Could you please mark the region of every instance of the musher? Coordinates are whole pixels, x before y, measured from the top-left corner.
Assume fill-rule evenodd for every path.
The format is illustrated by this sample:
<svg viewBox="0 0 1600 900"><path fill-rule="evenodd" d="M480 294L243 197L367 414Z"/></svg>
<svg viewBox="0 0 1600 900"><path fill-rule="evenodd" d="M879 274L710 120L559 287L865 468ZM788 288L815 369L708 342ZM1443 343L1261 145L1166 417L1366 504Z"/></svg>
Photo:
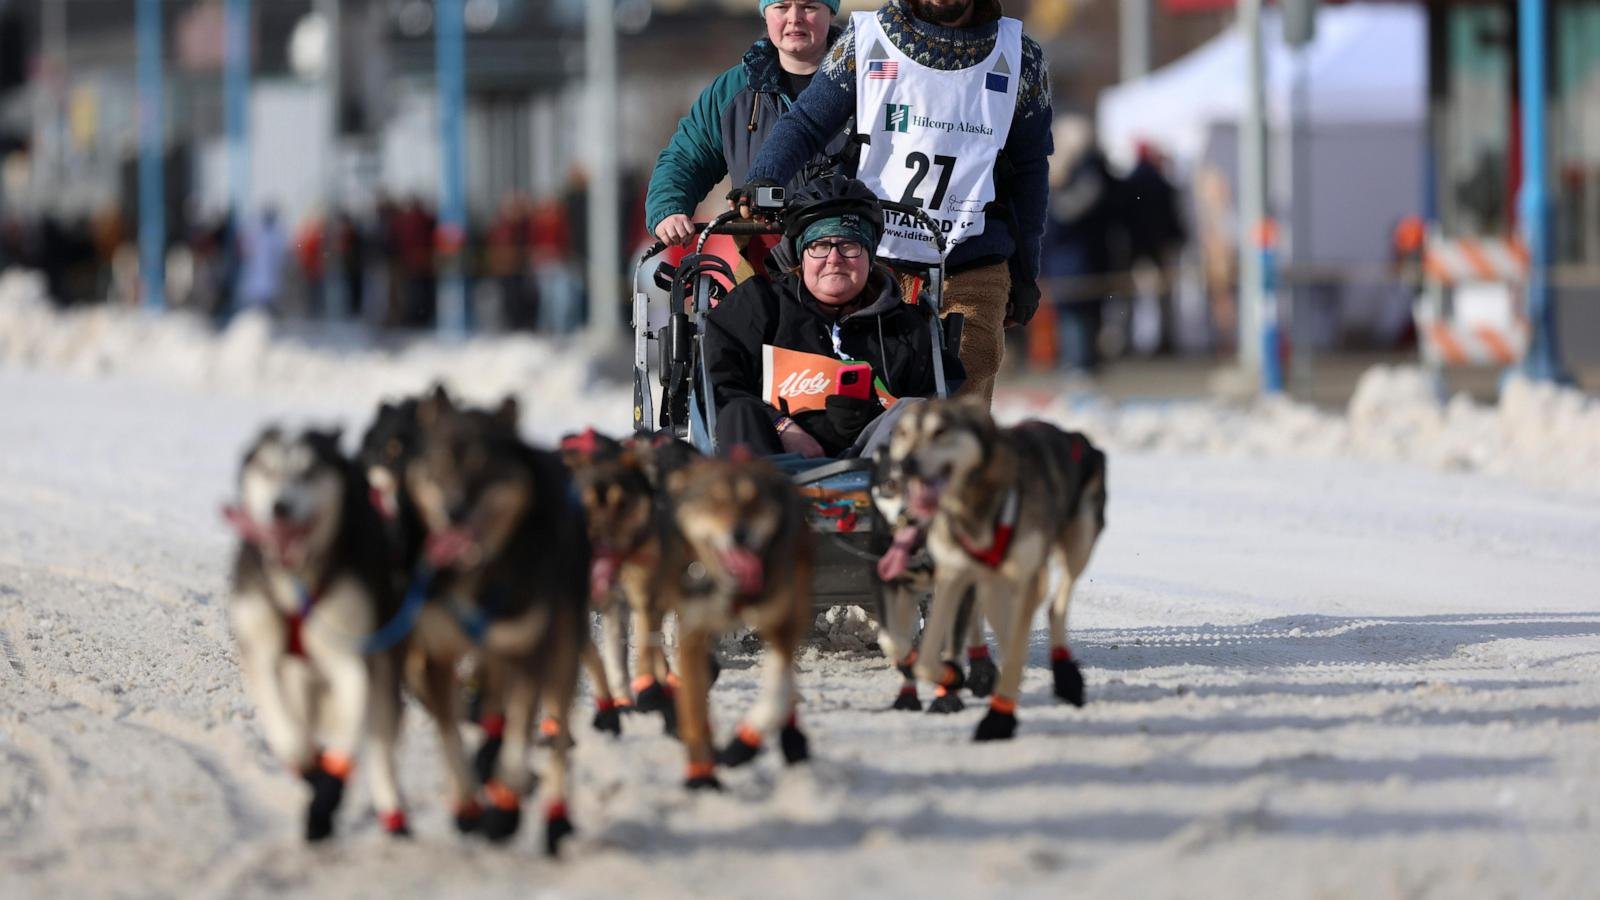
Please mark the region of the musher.
<svg viewBox="0 0 1600 900"><path fill-rule="evenodd" d="M747 180L729 193L733 207L750 216L756 188L787 183L854 115L860 148L857 177L881 197L923 207L943 228L949 245L944 312L964 315L960 352L969 379L962 391L992 401L994 381L1004 353L1003 327L1027 323L1039 304L1038 261L1048 195L1047 160L1052 151L1049 73L1039 45L1023 34L1020 21L1002 16L1000 0L889 0L875 13L856 13L822 65L820 76L778 123L750 167ZM885 233L877 251L910 288L938 255L932 243L913 226L886 212Z"/></svg>

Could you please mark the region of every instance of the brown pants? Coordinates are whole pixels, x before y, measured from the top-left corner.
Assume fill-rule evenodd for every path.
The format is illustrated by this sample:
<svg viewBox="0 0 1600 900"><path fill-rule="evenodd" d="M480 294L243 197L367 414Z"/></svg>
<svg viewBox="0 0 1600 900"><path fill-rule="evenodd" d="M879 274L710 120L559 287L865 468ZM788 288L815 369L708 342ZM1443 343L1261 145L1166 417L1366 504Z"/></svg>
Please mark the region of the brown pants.
<svg viewBox="0 0 1600 900"><path fill-rule="evenodd" d="M1003 359L1005 346L1004 323L1010 288L1009 268L1004 262L968 270L948 276L945 285L942 314L961 313L965 319L958 355L966 371L966 380L955 396L981 396L987 405L992 405L995 379ZM909 290L910 277L901 274L902 290Z"/></svg>

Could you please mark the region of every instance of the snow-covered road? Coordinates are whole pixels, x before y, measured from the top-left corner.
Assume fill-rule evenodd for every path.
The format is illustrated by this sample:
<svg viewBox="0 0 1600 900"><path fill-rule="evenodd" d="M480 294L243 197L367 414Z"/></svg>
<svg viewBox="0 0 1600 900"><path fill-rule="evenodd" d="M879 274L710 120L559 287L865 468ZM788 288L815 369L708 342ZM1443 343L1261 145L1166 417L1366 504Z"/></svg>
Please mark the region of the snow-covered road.
<svg viewBox="0 0 1600 900"><path fill-rule="evenodd" d="M581 732L573 815L581 833L561 863L543 861L531 832L503 851L455 836L440 805L435 743L412 715L402 774L412 801L416 840L391 844L376 832L358 788L336 843L308 850L296 836L300 788L269 759L241 689L224 614L228 539L216 516L242 445L267 418L339 420L358 431L372 397L334 384L297 396L217 391L128 375L102 380L0 367L0 897L36 896L875 896L1374 897L1598 896L1600 866L1600 504L1595 496L1373 461L1221 458L1113 452L1107 531L1071 619L1092 702L1082 711L1051 705L1041 632L1024 690L1019 739L1003 746L968 743L978 710L946 718L884 711L896 682L874 656L808 650L801 681L816 760L787 772L771 757L728 777L723 796L685 796L677 746L637 720L619 743ZM610 395L534 418L541 437L586 421L614 429L627 413ZM714 695L724 728L755 692L754 659L735 656Z"/></svg>

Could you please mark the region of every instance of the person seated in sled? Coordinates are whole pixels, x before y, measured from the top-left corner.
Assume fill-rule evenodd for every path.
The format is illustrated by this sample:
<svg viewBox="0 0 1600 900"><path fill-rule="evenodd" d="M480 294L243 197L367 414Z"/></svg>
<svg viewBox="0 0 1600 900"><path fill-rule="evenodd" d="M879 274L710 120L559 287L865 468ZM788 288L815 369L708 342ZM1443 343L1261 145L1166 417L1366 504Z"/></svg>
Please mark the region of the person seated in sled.
<svg viewBox="0 0 1600 900"><path fill-rule="evenodd" d="M715 439L722 452L741 445L758 454L796 453L806 457L860 455L873 447L875 433L887 438L891 410L904 410L907 399L933 396L937 389L928 309L903 301L898 279L874 257L884 226L879 200L859 181L831 173L804 186L787 206L782 237L773 254L772 275L745 280L706 316L702 346L717 412ZM940 349L948 389L954 390L965 377L957 353Z"/></svg>

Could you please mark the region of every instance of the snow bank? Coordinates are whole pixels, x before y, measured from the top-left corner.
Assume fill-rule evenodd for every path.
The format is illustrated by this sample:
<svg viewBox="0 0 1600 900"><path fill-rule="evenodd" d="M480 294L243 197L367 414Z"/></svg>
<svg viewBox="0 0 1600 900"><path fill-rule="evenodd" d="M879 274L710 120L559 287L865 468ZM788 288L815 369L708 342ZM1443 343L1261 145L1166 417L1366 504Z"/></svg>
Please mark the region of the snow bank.
<svg viewBox="0 0 1600 900"><path fill-rule="evenodd" d="M0 363L63 371L94 377L127 374L207 387L226 392L332 403L359 410L381 398L417 393L439 379L459 395L483 404L513 393L535 418L532 429L547 437L558 431L592 424L622 431L630 421L631 389L595 382L591 357L571 344L523 335L478 338L451 343L423 337L397 350L380 349L361 339L323 347L281 335L268 317L255 313L240 315L220 334L201 321L185 314L154 315L104 304L61 313L49 305L41 277L14 269L0 274Z"/></svg>
<svg viewBox="0 0 1600 900"><path fill-rule="evenodd" d="M1245 404L1206 402L1116 404L1097 397L1063 396L1049 403L997 400L996 410L1001 419L1041 418L1084 431L1110 448L1172 453L1254 457L1351 458L1418 463L1437 469L1480 472L1512 477L1546 487L1600 492L1600 402L1579 391L1513 377L1506 383L1497 406L1476 405L1465 393L1443 400L1430 376L1419 368L1376 366L1362 376L1343 417L1283 398L1265 398Z"/></svg>
<svg viewBox="0 0 1600 900"><path fill-rule="evenodd" d="M0 272L0 363L100 375L130 373L237 392L323 400L333 391L354 404L419 391L437 378L478 403L516 393L541 436L590 424L616 432L629 421L630 389L596 380L594 359L580 346L525 336L478 338L453 344L424 338L394 352L366 346L320 347L278 335L269 319L256 315L241 315L221 334L184 315L154 316L104 305L61 314L48 304L42 279L30 272ZM1417 368L1375 367L1362 377L1344 415L1334 415L1279 397L1235 405L1218 401L1120 404L1093 395L1065 394L1043 403L1002 394L995 407L1002 419L1042 418L1085 431L1111 449L1243 457L1354 458L1418 463L1435 468L1510 476L1547 487L1600 491L1600 403L1580 392L1514 378L1507 383L1497 406L1480 406L1464 395L1443 399L1426 373Z"/></svg>

